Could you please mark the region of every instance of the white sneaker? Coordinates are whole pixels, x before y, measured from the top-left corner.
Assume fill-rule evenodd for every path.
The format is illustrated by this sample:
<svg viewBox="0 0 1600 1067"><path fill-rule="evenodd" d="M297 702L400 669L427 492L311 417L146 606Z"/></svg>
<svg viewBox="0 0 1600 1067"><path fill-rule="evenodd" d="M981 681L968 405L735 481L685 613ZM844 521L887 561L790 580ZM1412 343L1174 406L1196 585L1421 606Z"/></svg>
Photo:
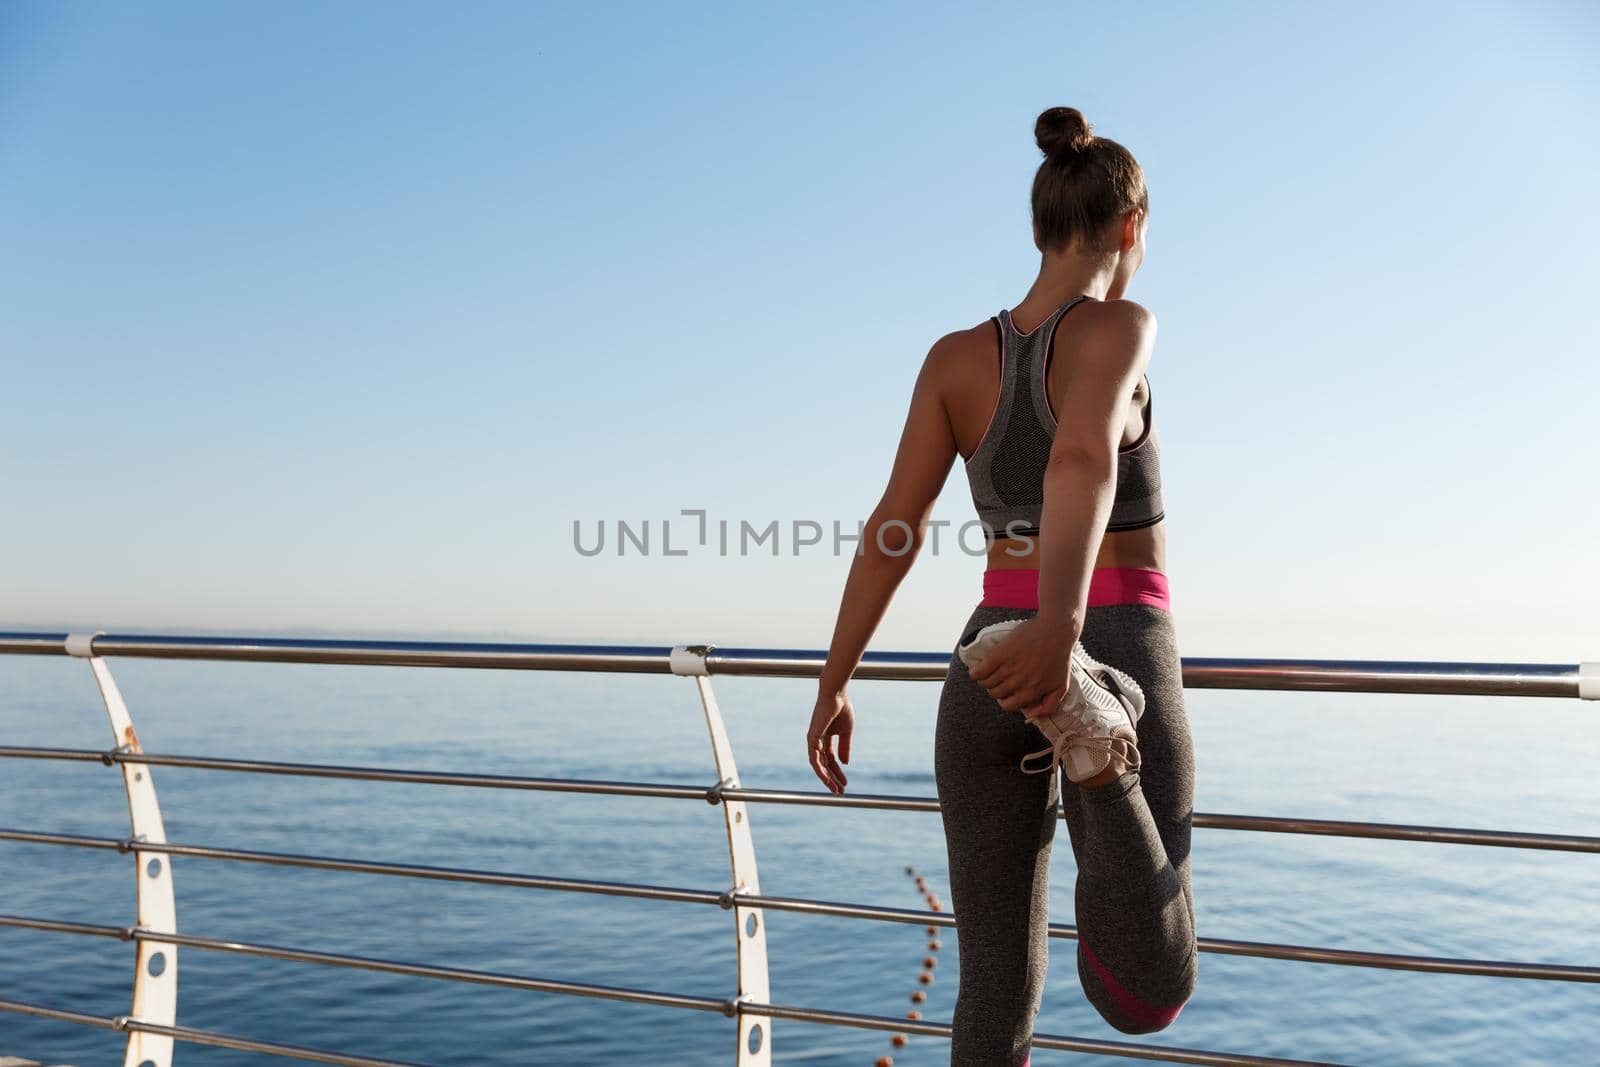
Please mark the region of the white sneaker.
<svg viewBox="0 0 1600 1067"><path fill-rule="evenodd" d="M1069 661L1069 688L1052 714L1030 719L1051 742L1051 746L1026 755L1019 766L1026 773L1041 773L1052 770L1059 761L1070 781L1080 782L1096 776L1115 760L1118 773L1140 768L1136 726L1145 702L1141 687L1124 672L1100 663L1088 655L1080 642L1075 643ZM986 626L963 639L956 651L969 669L977 665L987 653L1025 620L1009 620ZM1027 761L1048 753L1052 757L1049 765L1030 768Z"/></svg>

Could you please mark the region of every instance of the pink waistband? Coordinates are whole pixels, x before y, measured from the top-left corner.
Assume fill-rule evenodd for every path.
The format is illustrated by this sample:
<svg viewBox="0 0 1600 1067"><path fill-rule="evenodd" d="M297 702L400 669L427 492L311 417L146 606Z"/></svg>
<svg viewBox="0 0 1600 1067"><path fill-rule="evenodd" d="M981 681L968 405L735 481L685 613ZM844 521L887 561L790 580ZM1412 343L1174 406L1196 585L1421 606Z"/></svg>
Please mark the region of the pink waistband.
<svg viewBox="0 0 1600 1067"><path fill-rule="evenodd" d="M1092 571L1087 603L1088 607L1122 604L1147 604L1171 612L1168 578L1161 570L1141 567L1097 567ZM1037 610L1039 570L1035 569L990 569L985 570L983 581L983 596L979 607L1002 607Z"/></svg>

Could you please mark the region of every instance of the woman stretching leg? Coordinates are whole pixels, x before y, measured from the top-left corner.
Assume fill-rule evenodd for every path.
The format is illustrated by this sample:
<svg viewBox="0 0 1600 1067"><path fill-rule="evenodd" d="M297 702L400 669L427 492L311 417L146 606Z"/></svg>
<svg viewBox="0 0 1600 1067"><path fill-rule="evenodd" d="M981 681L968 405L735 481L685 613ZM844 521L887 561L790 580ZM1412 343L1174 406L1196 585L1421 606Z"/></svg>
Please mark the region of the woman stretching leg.
<svg viewBox="0 0 1600 1067"><path fill-rule="evenodd" d="M1195 984L1195 957L1188 853L1193 770L1173 629L1161 572L1134 568L1096 569L1081 640L1088 654L1133 676L1144 693L1146 707L1136 726L1142 767L1089 789L1055 776L1020 774L1017 760L1040 745L1036 729L1003 712L954 655L942 694L935 743L935 772L945 830L960 960L960 988L955 1014L954 1064L1026 1064L1033 1019L1041 1003L1048 955L1047 910L1048 869L1062 796L1078 875L1076 903L1078 973L1087 998L1114 1027L1128 1033L1148 1033L1171 1023ZM969 618L964 634L998 621L1037 616L1036 601L990 591ZM1001 571L1005 575L1037 575L1032 571Z"/></svg>
<svg viewBox="0 0 1600 1067"><path fill-rule="evenodd" d="M1053 107L1039 116L1034 136L1046 157L1033 182L1034 243L1042 255L1038 278L1021 303L978 325L940 337L923 362L887 489L869 521L849 574L807 737L809 761L830 792L843 793L855 716L845 687L896 589L921 547L926 520L957 454L963 457L976 508L989 539L985 595L960 632L963 638L996 621L1025 620L969 669L954 651L940 700L935 738L935 774L946 838L960 966L951 1067L1026 1066L1048 960L1048 866L1061 800L1076 861L1077 968L1086 997L1113 1027L1134 1034L1170 1025L1195 986L1196 962L1189 852L1193 764L1167 580L1159 450L1147 369L1155 337L1154 317L1122 295L1143 261L1149 204L1141 169L1126 148L1093 134L1077 110ZM1146 699L1135 723L1137 760L1114 758L1081 782L1025 773L1018 763L1046 739L1031 719L1052 713L1068 694L1070 651L1079 640L1090 656L1134 678ZM1091 751L1102 736L1071 740Z"/></svg>

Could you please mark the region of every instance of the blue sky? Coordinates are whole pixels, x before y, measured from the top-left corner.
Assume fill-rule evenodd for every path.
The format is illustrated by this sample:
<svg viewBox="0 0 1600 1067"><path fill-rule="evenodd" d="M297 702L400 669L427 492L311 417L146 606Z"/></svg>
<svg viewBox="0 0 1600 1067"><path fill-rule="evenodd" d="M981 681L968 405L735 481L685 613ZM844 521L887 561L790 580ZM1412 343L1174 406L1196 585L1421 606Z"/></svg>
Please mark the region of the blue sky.
<svg viewBox="0 0 1600 1067"><path fill-rule="evenodd" d="M0 484L0 626L247 632L289 629L824 646L848 563L825 545L792 552L793 520L855 526L881 492L915 374L931 342L1018 302L1038 269L1027 226L1033 119L1047 105L1074 105L1144 163L1153 198L1148 261L1131 291L1162 323L1150 374L1163 447L1171 585L1183 654L1573 660L1600 657L1596 277L1600 8L1583 4L980 5L56 4L0 5ZM878 648L948 648L978 593L982 560L949 547L918 562L879 633ZM781 555L660 554L660 522L691 533L686 507L734 523L784 523ZM572 535L603 520L653 525L651 554L580 556ZM958 525L972 514L959 466L936 515Z"/></svg>

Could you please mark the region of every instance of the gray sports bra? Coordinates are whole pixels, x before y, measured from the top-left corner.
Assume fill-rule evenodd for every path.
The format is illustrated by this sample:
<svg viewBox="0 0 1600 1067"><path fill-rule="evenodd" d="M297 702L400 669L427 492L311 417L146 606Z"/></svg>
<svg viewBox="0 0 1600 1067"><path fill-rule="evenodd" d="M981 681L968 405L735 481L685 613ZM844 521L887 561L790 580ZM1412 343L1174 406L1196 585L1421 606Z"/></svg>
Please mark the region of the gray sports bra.
<svg viewBox="0 0 1600 1067"><path fill-rule="evenodd" d="M1043 477L1057 423L1046 385L1056 329L1061 316L1088 297L1080 295L1065 303L1029 334L1019 332L1004 309L991 319L997 330L1000 355L1000 387L997 403L985 433L965 465L974 502L988 538L1038 535L1043 499ZM1159 469L1159 435L1153 423L1153 394L1146 374L1147 397L1143 432L1133 444L1119 447L1115 493L1106 531L1126 531L1151 526L1164 518Z"/></svg>

